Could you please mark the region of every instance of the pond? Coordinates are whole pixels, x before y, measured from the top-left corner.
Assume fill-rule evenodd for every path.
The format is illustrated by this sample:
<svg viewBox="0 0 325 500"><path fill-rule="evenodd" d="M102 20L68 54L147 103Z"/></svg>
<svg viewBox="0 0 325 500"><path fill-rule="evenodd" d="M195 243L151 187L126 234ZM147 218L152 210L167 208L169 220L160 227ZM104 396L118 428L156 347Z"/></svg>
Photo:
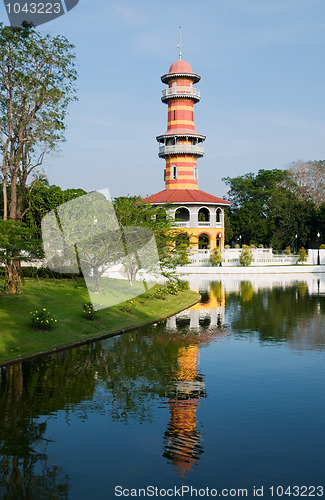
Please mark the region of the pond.
<svg viewBox="0 0 325 500"><path fill-rule="evenodd" d="M190 278L191 287L200 291L202 298L199 304L159 324L99 342L2 368L0 372L0 499L108 499L130 497L162 497L179 498L224 496L254 498L258 497L322 496L325 473L325 275L312 274L301 277L268 277L259 275L248 280L232 277L216 281L208 277Z"/></svg>

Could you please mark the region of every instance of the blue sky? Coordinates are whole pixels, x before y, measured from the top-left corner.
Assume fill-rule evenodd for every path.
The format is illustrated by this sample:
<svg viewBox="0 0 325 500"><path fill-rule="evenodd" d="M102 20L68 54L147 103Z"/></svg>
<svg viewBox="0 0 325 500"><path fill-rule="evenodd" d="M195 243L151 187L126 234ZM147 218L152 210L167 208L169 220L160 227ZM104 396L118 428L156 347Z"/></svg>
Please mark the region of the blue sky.
<svg viewBox="0 0 325 500"><path fill-rule="evenodd" d="M50 181L63 187L81 187L87 190L109 188L112 196L134 194L149 195L164 188L163 177L164 161L157 156L158 144L154 138L166 130L167 106L160 101L161 90L166 86L159 79L178 58L178 26L182 26L182 56L202 78L196 86L201 90L201 102L195 105L196 130L206 136L204 157L198 161L199 188L217 196L225 196L227 189L221 179L225 176L233 177L262 169L285 168L291 161L325 159L325 103L324 98L325 76L324 64L325 46L325 0L195 0L164 1L144 0L80 0L79 4L65 16L40 27L39 31L65 35L76 47L79 77L77 84L79 101L70 105L66 138L59 156L45 160L44 169ZM4 8L1 4L0 15L3 22L8 23Z"/></svg>

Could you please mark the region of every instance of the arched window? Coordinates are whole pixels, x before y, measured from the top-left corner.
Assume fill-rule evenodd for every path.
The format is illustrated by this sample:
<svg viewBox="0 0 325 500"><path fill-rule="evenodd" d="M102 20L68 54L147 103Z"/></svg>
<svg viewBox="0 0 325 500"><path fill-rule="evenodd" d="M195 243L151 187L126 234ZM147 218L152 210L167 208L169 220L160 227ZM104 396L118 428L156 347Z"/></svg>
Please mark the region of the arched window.
<svg viewBox="0 0 325 500"><path fill-rule="evenodd" d="M179 209L178 207L175 213L175 220L181 222L181 221L185 222L189 221L190 217L190 213L188 209L184 207L180 207Z"/></svg>
<svg viewBox="0 0 325 500"><path fill-rule="evenodd" d="M217 223L221 223L222 221L222 210L221 208L217 208L216 215L216 221Z"/></svg>
<svg viewBox="0 0 325 500"><path fill-rule="evenodd" d="M204 207L203 207L199 209L198 214L198 221L201 222L209 222L210 220L210 212L208 208Z"/></svg>
<svg viewBox="0 0 325 500"><path fill-rule="evenodd" d="M172 165L171 168L171 178L173 179L177 179L178 177L178 167L176 165Z"/></svg>
<svg viewBox="0 0 325 500"><path fill-rule="evenodd" d="M206 250L209 248L210 244L210 237L208 234L204 233L202 233L199 237L198 245L199 249L203 249Z"/></svg>
<svg viewBox="0 0 325 500"><path fill-rule="evenodd" d="M220 232L218 235L217 233L216 242L216 246L219 250L221 248L222 236L222 235Z"/></svg>

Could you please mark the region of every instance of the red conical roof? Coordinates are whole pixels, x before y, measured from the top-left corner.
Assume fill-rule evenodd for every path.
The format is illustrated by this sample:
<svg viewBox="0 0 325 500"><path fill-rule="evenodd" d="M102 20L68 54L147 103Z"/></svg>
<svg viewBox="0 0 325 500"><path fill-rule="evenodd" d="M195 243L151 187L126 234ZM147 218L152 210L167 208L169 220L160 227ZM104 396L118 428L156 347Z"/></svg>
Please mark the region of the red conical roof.
<svg viewBox="0 0 325 500"><path fill-rule="evenodd" d="M200 76L194 73L190 64L187 62L183 60L177 60L170 66L169 71L169 72L161 77L161 79L164 83L168 83L168 82L173 76L174 75L184 75L191 76L194 83L196 83L200 80Z"/></svg>
<svg viewBox="0 0 325 500"><path fill-rule="evenodd" d="M169 203L196 203L211 204L230 205L230 202L214 196L203 191L194 189L170 189L164 190L147 197L143 199L143 202L148 203L154 204Z"/></svg>

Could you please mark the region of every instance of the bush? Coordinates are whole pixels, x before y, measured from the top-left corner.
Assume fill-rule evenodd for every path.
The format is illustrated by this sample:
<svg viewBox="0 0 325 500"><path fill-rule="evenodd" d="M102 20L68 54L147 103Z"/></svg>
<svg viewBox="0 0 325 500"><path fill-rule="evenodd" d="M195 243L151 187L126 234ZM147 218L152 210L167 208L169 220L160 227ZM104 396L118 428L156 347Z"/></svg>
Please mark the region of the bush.
<svg viewBox="0 0 325 500"><path fill-rule="evenodd" d="M221 265L223 260L221 255L221 251L219 249L215 248L211 251L209 260L213 267L214 266L219 266Z"/></svg>
<svg viewBox="0 0 325 500"><path fill-rule="evenodd" d="M306 261L307 259L308 254L306 249L302 248L298 251L298 254L297 263L302 263Z"/></svg>
<svg viewBox="0 0 325 500"><path fill-rule="evenodd" d="M169 280L166 285L167 291L169 294L176 295L178 294L178 285L177 281L173 281Z"/></svg>
<svg viewBox="0 0 325 500"><path fill-rule="evenodd" d="M166 287L165 286L161 286L157 288L156 288L151 296L158 299L164 300L166 299L166 295L168 295L168 291Z"/></svg>
<svg viewBox="0 0 325 500"><path fill-rule="evenodd" d="M325 249L325 244L321 244L319 248L321 249Z"/></svg>
<svg viewBox="0 0 325 500"><path fill-rule="evenodd" d="M291 247L289 246L287 246L284 251L285 256L286 255L290 255L292 254L291 249Z"/></svg>
<svg viewBox="0 0 325 500"><path fill-rule="evenodd" d="M188 281L184 281L180 279L178 279L177 282L177 287L179 291L185 291L190 289L190 286Z"/></svg>
<svg viewBox="0 0 325 500"><path fill-rule="evenodd" d="M131 314L134 312L135 306L136 305L134 300L130 300L132 301L123 302L125 303L120 304L119 309L123 312L129 313Z"/></svg>
<svg viewBox="0 0 325 500"><path fill-rule="evenodd" d="M253 255L251 250L250 247L245 246L242 251L239 257L239 261L241 265L246 267L250 265L251 264L253 259Z"/></svg>
<svg viewBox="0 0 325 500"><path fill-rule="evenodd" d="M34 266L21 266L22 277L29 278L33 278L37 277L47 279L55 278L56 279L71 279L76 278L81 276L79 274L71 273L61 273L53 271L51 269L43 267L38 268Z"/></svg>
<svg viewBox="0 0 325 500"><path fill-rule="evenodd" d="M43 308L43 309L33 312L33 310L30 314L31 319L34 325L40 329L44 330L48 330L52 328L57 322L57 321L46 308Z"/></svg>
<svg viewBox="0 0 325 500"><path fill-rule="evenodd" d="M95 310L94 312L93 306L91 302L86 302L83 307L83 313L84 317L90 320L93 320L94 318Z"/></svg>

